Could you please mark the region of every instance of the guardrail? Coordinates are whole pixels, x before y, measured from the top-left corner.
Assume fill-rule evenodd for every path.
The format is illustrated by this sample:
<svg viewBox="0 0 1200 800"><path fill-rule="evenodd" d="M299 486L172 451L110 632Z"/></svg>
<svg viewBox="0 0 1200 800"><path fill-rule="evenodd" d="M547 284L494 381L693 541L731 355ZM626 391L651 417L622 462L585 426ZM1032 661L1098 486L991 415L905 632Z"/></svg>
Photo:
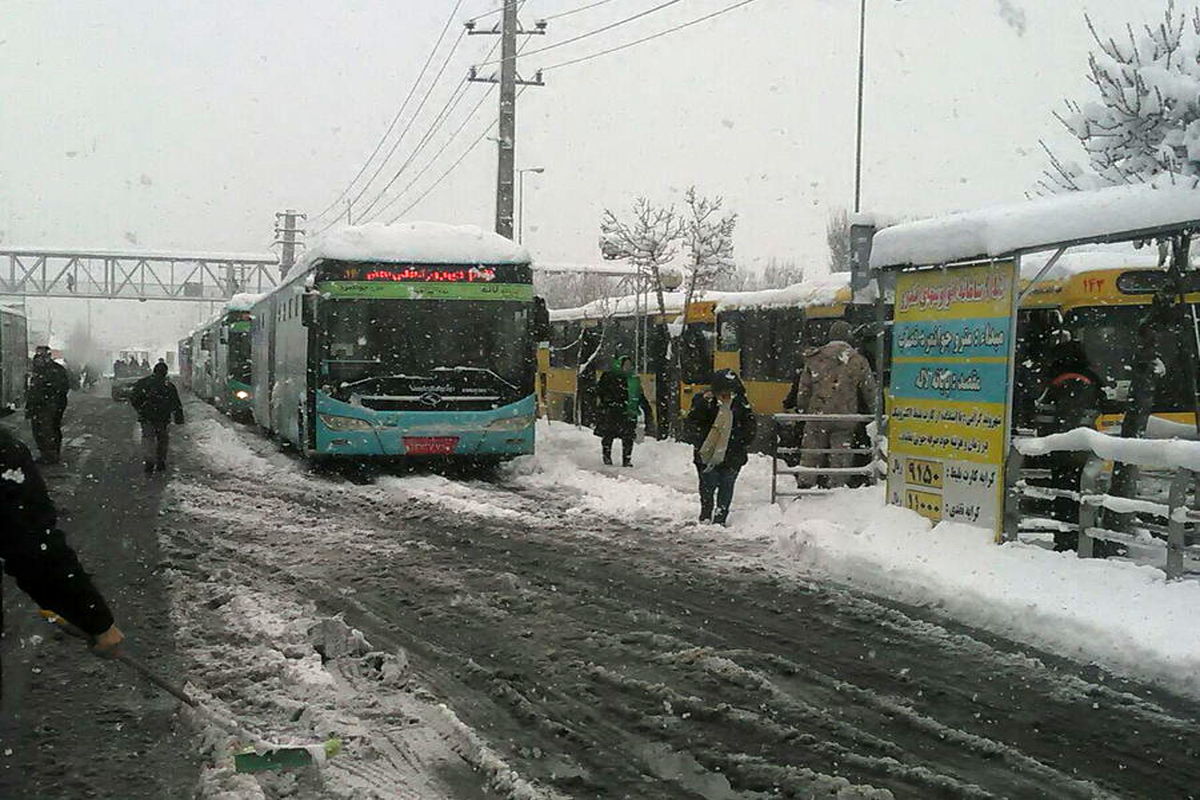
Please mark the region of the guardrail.
<svg viewBox="0 0 1200 800"><path fill-rule="evenodd" d="M1094 557L1097 540L1163 552L1166 577L1179 578L1185 573L1185 556L1190 554L1200 559L1200 442L1123 439L1083 428L1063 434L1014 439L1008 472L1006 539L1013 540L1034 529L1078 532L1077 554L1082 558ZM1028 482L1038 470L1024 470L1024 458L1066 452L1089 454L1078 488L1033 485ZM1021 516L1021 500L1053 500L1062 497L1078 503L1078 515L1074 521ZM1106 466L1131 465L1140 469L1134 498L1108 494L1105 486Z"/></svg>
<svg viewBox="0 0 1200 800"><path fill-rule="evenodd" d="M780 498L801 496L829 492L828 488L798 488L783 490L779 487L779 475L800 476L865 476L872 485L879 482L880 440L878 435L872 437L871 446L864 448L805 448L801 446L781 445L782 431L793 428L801 423L815 422L824 423L869 423L877 421L874 414L827 414L782 413L772 415L772 473L771 502L775 503ZM819 455L870 455L868 464L854 467L818 467L792 466L787 463L790 457L801 461L806 454ZM799 442L801 437L793 436L791 440Z"/></svg>

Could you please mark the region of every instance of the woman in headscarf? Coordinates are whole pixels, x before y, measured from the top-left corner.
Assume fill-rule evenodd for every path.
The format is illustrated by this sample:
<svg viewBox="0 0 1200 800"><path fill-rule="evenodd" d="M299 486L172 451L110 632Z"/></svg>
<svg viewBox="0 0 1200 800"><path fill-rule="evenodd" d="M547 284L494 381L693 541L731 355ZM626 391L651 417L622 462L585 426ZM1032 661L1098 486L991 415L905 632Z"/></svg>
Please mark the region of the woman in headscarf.
<svg viewBox="0 0 1200 800"><path fill-rule="evenodd" d="M756 419L740 379L732 370L721 370L713 374L710 390L696 396L687 419L687 436L694 449L694 463L698 473L700 502L700 521L725 525L734 493L735 483L741 468L747 463L749 449L756 431Z"/></svg>
<svg viewBox="0 0 1200 800"><path fill-rule="evenodd" d="M614 438L622 441L622 464L626 467L632 467L631 457L636 433L636 426L639 409L644 413L647 430L653 426L651 407L643 392L641 383L630 357L618 354L609 370L602 374L597 383L597 402L595 435L601 438L603 464L612 465L612 446Z"/></svg>

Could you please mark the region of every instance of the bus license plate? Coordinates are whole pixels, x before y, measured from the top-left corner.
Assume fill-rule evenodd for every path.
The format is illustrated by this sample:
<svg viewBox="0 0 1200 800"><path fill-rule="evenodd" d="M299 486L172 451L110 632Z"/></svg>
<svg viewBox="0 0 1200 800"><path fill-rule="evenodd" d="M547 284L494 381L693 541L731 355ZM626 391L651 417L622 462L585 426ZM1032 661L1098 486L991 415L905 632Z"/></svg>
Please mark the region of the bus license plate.
<svg viewBox="0 0 1200 800"><path fill-rule="evenodd" d="M403 441L406 453L410 455L449 455L455 452L459 437L404 437Z"/></svg>

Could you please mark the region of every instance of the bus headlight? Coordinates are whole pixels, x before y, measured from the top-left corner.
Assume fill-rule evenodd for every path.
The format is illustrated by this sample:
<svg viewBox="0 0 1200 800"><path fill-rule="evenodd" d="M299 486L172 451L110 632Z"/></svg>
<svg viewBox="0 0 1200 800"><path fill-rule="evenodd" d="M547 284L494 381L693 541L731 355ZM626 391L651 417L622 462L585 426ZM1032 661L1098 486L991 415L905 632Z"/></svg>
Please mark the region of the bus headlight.
<svg viewBox="0 0 1200 800"><path fill-rule="evenodd" d="M531 417L517 416L494 420L487 425L487 429L491 431L521 431L529 427L533 421Z"/></svg>
<svg viewBox="0 0 1200 800"><path fill-rule="evenodd" d="M250 395L249 391L243 390L238 390L234 393L234 397L239 400L245 400L249 399Z"/></svg>
<svg viewBox="0 0 1200 800"><path fill-rule="evenodd" d="M368 431L373 429L372 424L365 420L357 418L327 414L320 414L319 416L323 424L331 431Z"/></svg>

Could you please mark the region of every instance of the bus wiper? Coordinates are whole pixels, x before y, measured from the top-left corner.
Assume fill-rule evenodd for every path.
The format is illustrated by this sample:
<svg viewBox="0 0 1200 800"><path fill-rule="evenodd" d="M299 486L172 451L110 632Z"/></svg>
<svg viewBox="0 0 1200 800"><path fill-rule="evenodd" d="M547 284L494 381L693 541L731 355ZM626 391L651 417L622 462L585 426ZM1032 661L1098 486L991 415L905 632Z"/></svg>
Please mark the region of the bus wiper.
<svg viewBox="0 0 1200 800"><path fill-rule="evenodd" d="M460 366L448 367L441 366L433 368L432 372L453 372L457 373L464 372L469 372L486 374L491 376L510 388L519 391L519 387L504 378L492 370L487 368L474 367L468 366Z"/></svg>
<svg viewBox="0 0 1200 800"><path fill-rule="evenodd" d="M340 388L349 388L361 384L376 381L394 379L408 380L412 381L417 380L429 380L430 376L424 376L401 374L393 374L389 375L384 375L372 376L349 382L344 382L340 384Z"/></svg>

